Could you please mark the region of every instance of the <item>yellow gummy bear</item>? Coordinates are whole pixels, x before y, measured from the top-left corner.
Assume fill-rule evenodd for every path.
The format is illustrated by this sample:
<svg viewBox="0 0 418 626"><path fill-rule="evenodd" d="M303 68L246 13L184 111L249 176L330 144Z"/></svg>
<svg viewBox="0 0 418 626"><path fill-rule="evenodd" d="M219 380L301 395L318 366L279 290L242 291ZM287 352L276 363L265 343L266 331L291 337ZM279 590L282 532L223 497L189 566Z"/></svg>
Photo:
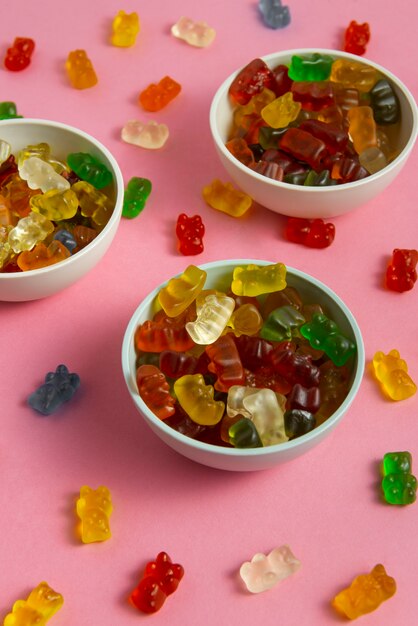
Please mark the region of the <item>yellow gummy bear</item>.
<svg viewBox="0 0 418 626"><path fill-rule="evenodd" d="M114 19L112 25L112 32L111 41L112 45L120 47L129 47L135 44L137 35L140 29L140 24L138 14L135 12L128 14L124 11L120 10Z"/></svg>
<svg viewBox="0 0 418 626"><path fill-rule="evenodd" d="M214 179L211 183L203 188L202 193L203 197L207 204L213 208L235 217L240 217L248 211L252 204L252 198L246 194L238 190L229 182L223 183L218 179Z"/></svg>
<svg viewBox="0 0 418 626"><path fill-rule="evenodd" d="M80 490L80 496L76 504L77 513L81 520L81 538L84 543L88 543L108 540L111 536L109 522L109 518L113 509L110 492L105 486L101 486L94 490L87 486L83 486Z"/></svg>
<svg viewBox="0 0 418 626"><path fill-rule="evenodd" d="M44 626L49 619L60 609L63 604L64 600L62 595L54 591L44 580L32 591L26 600L19 600L14 603L12 612L7 615L3 621L4 626Z"/></svg>
<svg viewBox="0 0 418 626"><path fill-rule="evenodd" d="M285 264L279 263L260 267L256 265L248 265L246 268L242 267L235 267L233 274L233 280L231 284L231 289L234 294L240 296L248 296L255 297L262 294L283 290L286 286L286 269Z"/></svg>
<svg viewBox="0 0 418 626"><path fill-rule="evenodd" d="M41 214L49 220L59 221L62 220L71 219L76 214L78 207L78 200L76 194L70 188L63 191L55 189L53 189L43 194L38 194L31 197L30 202L31 209L35 212Z"/></svg>
<svg viewBox="0 0 418 626"><path fill-rule="evenodd" d="M414 395L417 390L417 386L408 374L408 367L406 362L400 358L400 353L396 350L392 350L386 355L381 351L376 352L373 358L373 366L376 377L381 384L383 391L393 400L397 401L406 399Z"/></svg>
<svg viewBox="0 0 418 626"><path fill-rule="evenodd" d="M350 619L354 619L360 616L373 611L378 608L381 603L394 595L396 591L396 583L394 579L387 575L383 565L379 564L372 569L371 574L361 575L355 578L350 587L340 592L332 601L332 605L337 611Z"/></svg>
<svg viewBox="0 0 418 626"><path fill-rule="evenodd" d="M166 286L161 289L158 295L158 300L165 312L170 317L175 317L184 312L195 299L202 290L206 279L207 273L195 265L189 265L180 277L170 279Z"/></svg>
<svg viewBox="0 0 418 626"><path fill-rule="evenodd" d="M174 384L174 392L180 404L184 410L194 422L201 425L212 426L218 423L222 418L225 408L225 404L221 401L214 401L214 387L211 385L206 385L203 375L198 374L192 375L185 375L176 380Z"/></svg>
<svg viewBox="0 0 418 626"><path fill-rule="evenodd" d="M288 92L283 95L275 99L261 110L261 116L268 125L273 128L284 128L297 118L301 109L301 103L294 101L292 92Z"/></svg>

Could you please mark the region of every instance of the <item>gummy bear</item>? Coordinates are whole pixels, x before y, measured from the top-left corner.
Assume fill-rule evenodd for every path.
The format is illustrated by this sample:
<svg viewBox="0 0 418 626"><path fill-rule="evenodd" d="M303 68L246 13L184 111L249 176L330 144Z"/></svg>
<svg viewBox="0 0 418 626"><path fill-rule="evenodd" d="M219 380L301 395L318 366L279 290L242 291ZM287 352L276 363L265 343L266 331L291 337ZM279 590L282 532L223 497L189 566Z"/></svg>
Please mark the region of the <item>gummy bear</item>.
<svg viewBox="0 0 418 626"><path fill-rule="evenodd" d="M69 53L65 65L69 79L73 87L77 89L84 89L92 87L97 84L98 80L93 66L85 51L80 49Z"/></svg>
<svg viewBox="0 0 418 626"><path fill-rule="evenodd" d="M153 112L159 111L172 101L181 91L181 85L174 80L170 76L166 76L160 80L158 84L151 84L139 94L139 102L146 111Z"/></svg>
<svg viewBox="0 0 418 626"><path fill-rule="evenodd" d="M9 119L22 118L22 116L17 114L17 109L15 103L10 101L4 101L0 103L0 120Z"/></svg>
<svg viewBox="0 0 418 626"><path fill-rule="evenodd" d="M416 502L417 481L416 477L410 473L402 472L394 472L384 475L382 482L382 488L386 502L393 505L408 505Z"/></svg>
<svg viewBox="0 0 418 626"><path fill-rule="evenodd" d="M4 626L44 626L49 619L62 607L64 600L62 595L51 588L47 582L43 581L35 588L30 593L27 600L19 600L14 603L12 612L7 615L4 620Z"/></svg>
<svg viewBox="0 0 418 626"><path fill-rule="evenodd" d="M381 351L376 352L373 358L373 368L377 379L381 384L382 390L393 400L397 401L407 399L416 393L417 386L408 374L408 367L406 362L400 358L400 353L396 350L392 350L386 355Z"/></svg>
<svg viewBox="0 0 418 626"><path fill-rule="evenodd" d="M123 203L122 216L129 219L137 217L141 213L152 190L152 185L151 181L145 178L132 177L129 181L125 190Z"/></svg>
<svg viewBox="0 0 418 626"><path fill-rule="evenodd" d="M232 444L236 448L252 448L263 447L263 445L255 425L252 421L253 420L243 417L233 423L228 429L228 442Z"/></svg>
<svg viewBox="0 0 418 626"><path fill-rule="evenodd" d="M107 196L94 186L88 182L81 180L72 185L71 191L75 193L80 210L82 216L90 218L93 225L103 227L109 220L113 211L114 206Z"/></svg>
<svg viewBox="0 0 418 626"><path fill-rule="evenodd" d="M30 64L32 55L35 47L35 43L32 39L17 37L15 39L12 47L8 49L4 60L4 64L7 69L11 71L20 71L26 68Z"/></svg>
<svg viewBox="0 0 418 626"><path fill-rule="evenodd" d="M235 301L231 298L223 294L217 295L211 294L206 297L203 305L199 311L195 321L186 323L186 330L196 344L207 345L215 342L220 336L226 327L228 322L235 307Z"/></svg>
<svg viewBox="0 0 418 626"><path fill-rule="evenodd" d="M184 568L179 564L173 563L166 552L160 552L157 556L156 560L147 563L143 576L139 584L130 595L130 599L134 606L145 613L154 613L160 609L168 596L175 592L180 582L184 575Z"/></svg>
<svg viewBox="0 0 418 626"><path fill-rule="evenodd" d="M74 395L80 384L80 377L75 373L70 373L68 369L64 364L58 365L55 372L48 372L45 377L45 383L28 397L28 404L34 409L44 415L49 415L56 411L63 403L69 401Z"/></svg>
<svg viewBox="0 0 418 626"><path fill-rule="evenodd" d="M26 181L29 188L32 189L40 189L44 193L51 190L65 191L70 188L70 183L64 177L57 173L51 164L36 156L31 156L23 161L23 162L19 167L19 174L22 179Z"/></svg>
<svg viewBox="0 0 418 626"><path fill-rule="evenodd" d="M360 616L371 612L378 608L383 601L388 599L394 595L396 591L396 583L394 579L386 574L386 571L383 565L379 564L373 568L370 574L360 575L354 579L349 588L345 589L336 595L332 601L332 606L341 614L350 619L354 619Z"/></svg>
<svg viewBox="0 0 418 626"><path fill-rule="evenodd" d="M284 128L286 127L297 118L301 109L301 103L294 100L292 92L288 92L269 103L261 111L261 117L270 127L275 129L280 128Z"/></svg>
<svg viewBox="0 0 418 626"><path fill-rule="evenodd" d="M319 53L313 53L302 56L296 55L292 56L288 74L291 79L295 81L323 81L328 79L330 75L332 65L334 61L332 57L328 55L323 55Z"/></svg>
<svg viewBox="0 0 418 626"><path fill-rule="evenodd" d="M61 190L53 189L43 194L34 195L30 200L30 206L33 211L42 215L49 220L56 221L71 219L77 213L78 207L78 200L77 196L72 189Z"/></svg>
<svg viewBox="0 0 418 626"><path fill-rule="evenodd" d="M289 25L291 20L289 8L288 6L282 6L281 0L259 0L258 6L265 25L273 29L283 28Z"/></svg>
<svg viewBox="0 0 418 626"><path fill-rule="evenodd" d="M171 28L171 32L173 36L184 41L188 44L197 47L207 47L212 43L216 35L216 31L204 22L195 22L188 17L182 16Z"/></svg>
<svg viewBox="0 0 418 626"><path fill-rule="evenodd" d="M256 427L257 431L264 446L268 446L286 442L288 438L285 431L283 401L272 389L264 388L262 389L256 389L254 393L244 395L242 402L244 407L249 414L251 419Z"/></svg>
<svg viewBox="0 0 418 626"><path fill-rule="evenodd" d="M53 240L47 247L43 242L36 244L32 250L28 250L21 252L17 259L17 264L22 271L34 270L49 266L60 262L71 256L70 252L64 244L57 240Z"/></svg>
<svg viewBox="0 0 418 626"><path fill-rule="evenodd" d="M280 290L286 288L286 268L284 264L280 263L260 267L255 265L248 265L246 268L242 267L236 267L233 272L233 280L231 284L231 290L235 295L255 296Z"/></svg>
<svg viewBox="0 0 418 626"><path fill-rule="evenodd" d="M203 375L199 374L186 375L178 379L174 382L174 392L181 406L192 420L198 424L212 426L218 423L222 418L225 406L223 402L214 400L214 388L210 385L206 385Z"/></svg>
<svg viewBox="0 0 418 626"><path fill-rule="evenodd" d="M67 161L68 165L80 179L89 183L98 190L112 183L113 178L111 171L99 159L88 153L80 152L78 153L71 153L67 155Z"/></svg>
<svg viewBox="0 0 418 626"><path fill-rule="evenodd" d="M374 85L370 92L371 105L373 109L374 118L377 124L382 125L394 124L399 121L400 115L400 106L398 98L394 90L388 80L384 79L381 79Z"/></svg>
<svg viewBox="0 0 418 626"><path fill-rule="evenodd" d="M14 252L18 253L24 250L30 250L35 244L44 240L47 236L53 232L54 226L51 221L50 221L38 213L30 212L28 216L21 218L15 227L10 232L8 236L8 241Z"/></svg>
<svg viewBox="0 0 418 626"><path fill-rule="evenodd" d="M146 123L136 120L131 120L126 123L122 129L121 134L122 141L147 149L159 149L164 146L169 136L169 130L166 125L155 121L150 121Z"/></svg>
<svg viewBox="0 0 418 626"><path fill-rule="evenodd" d="M209 371L217 375L217 379L214 386L217 391L227 391L232 385L243 385L245 380L245 372L235 343L231 332L221 336L211 344L207 345L205 350L210 360L208 367Z"/></svg>
<svg viewBox="0 0 418 626"><path fill-rule="evenodd" d="M241 217L247 212L252 205L252 198L246 194L238 190L230 183L222 183L219 179L215 179L208 185L203 188L202 193L207 204L213 208L228 214L234 217Z"/></svg>
<svg viewBox="0 0 418 626"><path fill-rule="evenodd" d="M275 79L272 72L265 62L261 59L257 58L252 61L241 70L239 72L232 82L229 88L229 95L233 101L241 105L247 104L253 96L259 93L265 88L275 91Z"/></svg>
<svg viewBox="0 0 418 626"><path fill-rule="evenodd" d="M353 20L350 23L345 32L344 39L344 51L354 54L361 55L365 53L367 44L370 39L370 29L368 23L359 24Z"/></svg>
<svg viewBox="0 0 418 626"><path fill-rule="evenodd" d="M331 223L326 223L321 219L288 218L285 227L285 237L288 241L301 244L313 248L324 248L329 246L333 242L335 235L335 226Z"/></svg>
<svg viewBox="0 0 418 626"><path fill-rule="evenodd" d="M204 250L203 237L205 232L205 228L202 219L198 214L190 217L183 213L178 216L176 226L176 233L179 244L179 251L184 255L193 255L200 254Z"/></svg>
<svg viewBox="0 0 418 626"><path fill-rule="evenodd" d="M111 536L109 524L109 518L113 509L109 490L104 486L100 486L95 490L87 486L83 486L80 490L80 496L76 503L77 514L81 521L81 538L83 543L88 543L108 540Z"/></svg>
<svg viewBox="0 0 418 626"><path fill-rule="evenodd" d="M417 274L416 267L418 260L418 251L413 249L394 249L392 255L390 262L386 270L386 287L392 291L401 292L408 291L412 289L417 279Z"/></svg>
<svg viewBox="0 0 418 626"><path fill-rule="evenodd" d="M111 41L112 45L120 47L130 47L135 44L137 35L140 29L139 17L137 13L133 12L129 14L122 10L120 10L117 14L112 23L112 32Z"/></svg>
<svg viewBox="0 0 418 626"><path fill-rule="evenodd" d="M174 406L175 400L170 394L170 388L165 376L155 365L142 365L137 369L136 378L139 394L150 410L162 420L167 418L173 415L175 411Z"/></svg>
<svg viewBox="0 0 418 626"><path fill-rule="evenodd" d="M283 545L274 549L267 555L260 553L255 554L250 562L245 562L241 567L239 573L247 588L252 593L259 593L271 589L279 582L293 574L300 568L301 564L299 560L295 557L288 545Z"/></svg>
<svg viewBox="0 0 418 626"><path fill-rule="evenodd" d="M323 350L332 361L338 366L344 365L347 361L356 352L356 344L350 339L342 334L336 323L323 314L315 313L310 321L303 325L300 329L302 336L309 340L310 344L313 348Z"/></svg>
<svg viewBox="0 0 418 626"><path fill-rule="evenodd" d="M175 317L179 315L188 308L188 306L192 303L203 288L207 275L206 271L201 269L193 265L189 265L180 276L170 279L165 287L160 290L158 296L158 300L161 306L169 317Z"/></svg>

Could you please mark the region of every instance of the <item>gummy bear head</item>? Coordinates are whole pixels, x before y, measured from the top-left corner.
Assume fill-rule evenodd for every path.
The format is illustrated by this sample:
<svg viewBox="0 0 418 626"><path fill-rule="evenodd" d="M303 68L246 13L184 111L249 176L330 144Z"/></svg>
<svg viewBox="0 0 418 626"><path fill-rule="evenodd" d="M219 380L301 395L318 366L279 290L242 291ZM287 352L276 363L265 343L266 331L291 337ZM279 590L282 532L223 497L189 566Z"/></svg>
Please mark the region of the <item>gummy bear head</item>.
<svg viewBox="0 0 418 626"><path fill-rule="evenodd" d="M27 601L30 606L38 611L45 619L49 619L53 615L59 610L63 603L63 598L61 594L55 591L49 586L47 582L43 581L30 593Z"/></svg>

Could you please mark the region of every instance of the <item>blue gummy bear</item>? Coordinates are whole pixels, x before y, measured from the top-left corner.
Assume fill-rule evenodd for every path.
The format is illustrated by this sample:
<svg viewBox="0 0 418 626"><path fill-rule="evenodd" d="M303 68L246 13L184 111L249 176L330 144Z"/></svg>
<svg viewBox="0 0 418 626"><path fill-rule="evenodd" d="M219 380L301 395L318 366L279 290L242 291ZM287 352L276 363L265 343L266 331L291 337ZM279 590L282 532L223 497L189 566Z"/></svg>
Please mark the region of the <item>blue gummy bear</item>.
<svg viewBox="0 0 418 626"><path fill-rule="evenodd" d="M55 372L49 372L45 377L45 383L28 397L28 404L35 410L44 415L49 415L53 413L65 402L71 399L78 388L80 384L80 377L75 373L70 373L67 367L61 364L57 367Z"/></svg>
<svg viewBox="0 0 418 626"><path fill-rule="evenodd" d="M264 23L269 27L273 29L278 29L283 28L289 25L291 20L290 12L288 6L282 6L281 0L259 0L259 9L262 15Z"/></svg>
<svg viewBox="0 0 418 626"><path fill-rule="evenodd" d="M77 247L77 243L72 233L64 229L60 229L54 234L54 239L59 241L72 253L75 248Z"/></svg>

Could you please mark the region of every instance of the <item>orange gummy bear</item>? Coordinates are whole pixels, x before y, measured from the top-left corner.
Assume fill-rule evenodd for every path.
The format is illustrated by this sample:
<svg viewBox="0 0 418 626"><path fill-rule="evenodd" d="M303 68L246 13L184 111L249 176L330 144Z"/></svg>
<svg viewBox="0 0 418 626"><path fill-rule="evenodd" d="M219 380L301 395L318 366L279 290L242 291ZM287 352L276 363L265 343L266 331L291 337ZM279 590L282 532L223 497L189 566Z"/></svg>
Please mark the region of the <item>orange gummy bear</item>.
<svg viewBox="0 0 418 626"><path fill-rule="evenodd" d="M161 110L179 94L181 90L181 85L168 76L164 76L158 84L151 84L139 94L139 102L146 111L154 112Z"/></svg>
<svg viewBox="0 0 418 626"><path fill-rule="evenodd" d="M24 251L18 256L17 263L20 269L24 271L34 270L54 264L66 259L71 255L70 251L58 240L53 240L48 247L43 243L39 243L31 250Z"/></svg>

